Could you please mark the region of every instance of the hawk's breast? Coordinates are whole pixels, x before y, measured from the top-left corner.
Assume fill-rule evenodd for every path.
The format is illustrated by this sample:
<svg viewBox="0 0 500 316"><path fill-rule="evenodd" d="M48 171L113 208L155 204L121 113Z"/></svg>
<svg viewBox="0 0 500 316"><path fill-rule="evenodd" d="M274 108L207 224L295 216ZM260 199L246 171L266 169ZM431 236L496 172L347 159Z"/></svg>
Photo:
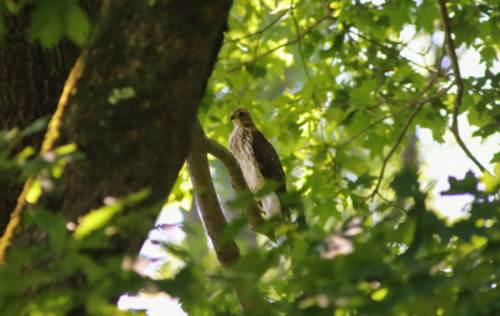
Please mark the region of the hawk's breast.
<svg viewBox="0 0 500 316"><path fill-rule="evenodd" d="M255 192L265 184L265 180L260 170L252 148L252 133L250 129L243 127L235 127L230 137L229 144L229 148L234 155L241 167L245 178L251 191Z"/></svg>

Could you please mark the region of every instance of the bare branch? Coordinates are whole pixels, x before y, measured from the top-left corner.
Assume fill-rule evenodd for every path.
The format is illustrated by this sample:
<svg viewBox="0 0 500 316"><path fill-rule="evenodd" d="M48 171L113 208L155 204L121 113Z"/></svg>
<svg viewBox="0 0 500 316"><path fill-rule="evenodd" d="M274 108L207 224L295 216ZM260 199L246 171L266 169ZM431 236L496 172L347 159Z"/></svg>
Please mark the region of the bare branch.
<svg viewBox="0 0 500 316"><path fill-rule="evenodd" d="M458 144L464 152L476 165L482 172L487 171L483 165L473 156L461 138L459 132L458 117L463 95L464 85L462 79L454 42L451 35L452 32L451 27L452 22L449 17L446 5L446 0L438 0L443 27L445 35L445 42L448 49L448 53L450 58L455 78L454 84L457 86L457 90L454 102L452 125L451 130Z"/></svg>
<svg viewBox="0 0 500 316"><path fill-rule="evenodd" d="M213 139L207 138L208 146L208 153L220 160L228 171L233 185L237 193L251 192L250 191L239 164L231 152L223 146ZM266 235L270 240L275 240L274 232L263 231L262 228L266 221L262 216L261 211L254 199L251 199L248 204L246 211L250 224L252 230Z"/></svg>
<svg viewBox="0 0 500 316"><path fill-rule="evenodd" d="M422 100L419 100L423 93L430 89L438 77L437 73L431 80L426 88L411 102L403 109L406 109L412 106L416 105L415 110L411 113L402 129L399 134L397 139L388 154L384 159L377 183L374 189L370 195L365 198L358 204L362 207L366 201L373 197L377 194L384 176L385 170L388 162L400 144L406 133L409 127L418 113L425 104L435 99L442 97L453 85L451 85L444 89Z"/></svg>
<svg viewBox="0 0 500 316"><path fill-rule="evenodd" d="M236 263L240 257L240 251L234 240L224 235L227 222L220 206L215 190L209 168L207 156L208 148L208 142L200 123L197 119L192 125L191 145L187 160L190 177L198 206L203 218L207 233L211 239L218 259L221 265L224 269L228 269ZM250 315L256 315L264 302L261 296L253 285L239 286L234 288L234 292L244 313Z"/></svg>
<svg viewBox="0 0 500 316"><path fill-rule="evenodd" d="M203 218L207 232L212 241L220 263L225 268L227 268L236 262L240 256L239 250L233 239L229 240L224 235L224 230L227 225L227 222L220 206L215 190L209 168L207 156L208 145L201 126L197 120L193 125L193 130L191 138L191 145L187 160L189 173L197 203Z"/></svg>
<svg viewBox="0 0 500 316"><path fill-rule="evenodd" d="M227 71L230 73L234 72L238 70L247 65L255 63L258 60L274 52L283 47L295 44L295 43L299 42L300 39L304 37L310 33L325 20L329 18L330 18L330 11L328 11L323 17L318 20L311 26L307 29L298 35L294 40L288 41L287 42L272 49L260 55L255 57L251 60L244 62L237 66Z"/></svg>

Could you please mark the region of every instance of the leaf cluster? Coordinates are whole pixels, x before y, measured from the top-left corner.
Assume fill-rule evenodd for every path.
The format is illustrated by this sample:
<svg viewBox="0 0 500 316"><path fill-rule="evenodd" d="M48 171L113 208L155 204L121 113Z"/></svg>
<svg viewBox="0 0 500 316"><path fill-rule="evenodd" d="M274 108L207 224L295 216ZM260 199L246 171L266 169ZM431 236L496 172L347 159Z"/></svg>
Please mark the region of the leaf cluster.
<svg viewBox="0 0 500 316"><path fill-rule="evenodd" d="M199 222L187 222L184 226L185 239L175 246L164 242L164 252L183 262L179 273L166 263L157 274L175 277L155 282L138 276L120 254L101 262L94 257L113 243L113 236L146 230L148 210L128 212L146 192L117 199L82 218L76 231L68 219L44 209L32 209L25 225L41 230L43 238L35 247L15 247L8 265L0 267L0 309L8 315L65 315L77 308L85 308L90 315L122 315L114 306L118 295L156 289L178 298L188 315L240 315L233 288L256 287L265 300L260 309L261 315L499 315L498 284L500 273L499 195L500 152L493 156L494 175L468 173L463 179L449 178L450 188L443 195L468 195L473 199L463 217L451 223L430 207L431 199L416 168L408 168L400 155L407 143L405 133L414 134L417 127L431 130L434 141L444 143L454 115L455 79L445 47L437 1L309 1L237 0L232 9L226 38L198 115L209 137L226 144L232 129L229 112L238 107L249 109L258 127L277 149L287 176L294 221L300 214L305 214L307 226L283 225L288 240L275 247L242 233L237 240L243 256L231 270L221 270ZM464 93L459 111L476 130L472 136L484 139L498 134L500 79L497 68L500 19L498 5L494 0L474 1L459 0L448 3L457 50L477 50L485 75L463 78ZM88 29L76 1L44 0L36 4L32 20L34 30L29 36L49 46L65 35L79 43ZM45 178L55 182L65 159L85 159L64 148L51 159L35 156L32 148L14 156L8 151L13 131L0 134L0 170L22 169L24 177L37 175L41 191ZM211 173L223 203L234 198L228 175L222 165L211 160ZM184 169L168 202L188 209L192 193ZM245 219L236 219L228 226L227 235L234 238L246 225ZM49 4L59 9L59 18L46 22ZM61 281L69 278L80 285L76 288ZM8 9L15 15L17 5L12 4Z"/></svg>

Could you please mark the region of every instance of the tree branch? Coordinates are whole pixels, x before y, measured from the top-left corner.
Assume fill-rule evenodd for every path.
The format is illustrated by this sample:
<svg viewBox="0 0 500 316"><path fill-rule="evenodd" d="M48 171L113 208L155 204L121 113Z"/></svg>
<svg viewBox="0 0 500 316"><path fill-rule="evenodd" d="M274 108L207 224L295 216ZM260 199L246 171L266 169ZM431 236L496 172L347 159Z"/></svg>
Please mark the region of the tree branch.
<svg viewBox="0 0 500 316"><path fill-rule="evenodd" d="M212 241L218 259L221 265L224 269L228 269L236 263L240 257L240 251L234 240L224 235L227 222L219 203L215 190L209 168L207 156L209 146L201 125L197 119L192 125L191 143L187 161L190 177L197 203L205 225L207 233ZM239 286L235 287L234 292L244 313L250 315L257 315L262 302L262 298L256 289L250 286Z"/></svg>
<svg viewBox="0 0 500 316"><path fill-rule="evenodd" d="M236 262L240 256L239 250L234 240L228 240L224 235L224 230L227 225L227 222L220 206L215 190L209 168L207 156L208 145L201 126L197 120L193 125L191 145L187 159L188 169L196 200L204 221L207 232L212 241L219 260L223 268L227 268Z"/></svg>
<svg viewBox="0 0 500 316"><path fill-rule="evenodd" d="M261 35L266 31L269 29L283 18L288 14L288 10L285 10L274 20L267 25L263 28L254 33L249 34L239 38L226 40L229 42L237 42L242 40L248 38L258 35L260 36Z"/></svg>
<svg viewBox="0 0 500 316"><path fill-rule="evenodd" d="M384 44L380 43L377 41L367 37L361 34L362 33L355 32L350 29L349 28L348 32L353 34L379 47L390 53L395 56L396 56L397 59L404 60L420 68L427 70L427 71L436 73L438 71L437 70L431 67L425 66L423 66L405 57L400 55L399 51L393 47L389 47ZM405 46L405 45L401 43L401 45Z"/></svg>
<svg viewBox="0 0 500 316"><path fill-rule="evenodd" d="M318 20L311 26L303 32L298 35L294 40L288 41L286 43L279 45L276 47L250 60L242 63L235 67L229 70L228 69L228 73L231 73L236 71L247 65L254 63L258 60L270 54L283 47L295 44L295 43L299 42L300 39L304 37L311 32L325 20L331 17L330 16L331 11L328 11L323 17Z"/></svg>
<svg viewBox="0 0 500 316"><path fill-rule="evenodd" d="M300 37L300 31L297 19L295 15L294 8L295 5L293 0L291 0L290 10L292 19L293 20L297 35L298 41L298 51L304 71L305 74L308 81L311 79L307 68L307 64L303 53L302 46L302 40ZM316 97L315 91L316 90L312 89L312 100L315 104L317 108L321 108L321 107ZM329 16L331 12L327 5L326 9L326 13L325 16ZM326 145L326 142L323 138L323 140ZM323 135L323 133L320 134Z"/></svg>
<svg viewBox="0 0 500 316"><path fill-rule="evenodd" d="M309 72L308 72L306 63L302 50L302 42L300 37L299 39L300 33L300 32L297 20L295 16L294 9L294 4L293 0L291 0L290 12L293 20L297 35L298 41L298 50L301 60L304 70L306 76L309 81L310 79Z"/></svg>
<svg viewBox="0 0 500 316"><path fill-rule="evenodd" d="M426 91L430 89L438 77L438 73L436 73L431 80L426 88L411 102L403 109L407 109L411 106L416 105L414 111L410 114L397 139L387 156L384 158L382 166L375 189L374 189L370 195L365 198L359 203L360 207L369 199L373 197L377 194L384 176L386 166L389 160L394 153L404 137L409 127L416 116L423 106L427 103L435 99L442 97L453 85L451 85L444 89L422 100L418 101L418 100Z"/></svg>
<svg viewBox="0 0 500 316"><path fill-rule="evenodd" d="M409 108L421 102L427 102L441 96L451 88L451 86L437 93L437 94L425 99L422 101L418 101L432 86L437 78L437 73L431 81L416 97L400 110L396 113L387 115L381 118L369 125L359 132L353 136L348 140L336 148L337 154L342 150L349 144L354 140L378 124L384 121L385 119L399 116L403 113Z"/></svg>
<svg viewBox="0 0 500 316"><path fill-rule="evenodd" d="M457 90L454 102L452 125L451 130L458 144L464 152L476 165L482 172L487 171L483 165L473 156L461 138L459 132L458 120L459 110L461 105L464 87L461 75L454 42L451 35L451 20L449 17L446 5L446 0L438 0L443 27L445 35L445 42L448 49L448 53L451 60L452 67L455 77L454 83L457 87Z"/></svg>
<svg viewBox="0 0 500 316"><path fill-rule="evenodd" d="M241 168L239 164L231 152L213 139L207 138L208 146L208 153L220 160L228 171L233 185L237 193L251 192L244 177ZM266 223L265 219L261 216L261 211L254 199L251 199L247 205L246 212L250 222L251 230L262 233L272 240L274 239L274 234L270 234L262 231L261 227Z"/></svg>

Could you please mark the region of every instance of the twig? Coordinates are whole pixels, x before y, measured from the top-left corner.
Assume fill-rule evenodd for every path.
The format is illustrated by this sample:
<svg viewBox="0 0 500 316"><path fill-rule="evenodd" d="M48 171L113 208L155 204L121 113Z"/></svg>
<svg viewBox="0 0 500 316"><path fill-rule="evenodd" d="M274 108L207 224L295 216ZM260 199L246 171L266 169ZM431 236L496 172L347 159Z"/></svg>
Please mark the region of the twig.
<svg viewBox="0 0 500 316"><path fill-rule="evenodd" d="M454 82L457 87L457 90L454 102L452 125L451 130L458 144L464 152L476 165L482 172L487 171L483 165L473 156L461 138L459 132L458 120L459 110L461 105L464 87L459 67L458 58L456 54L455 45L451 35L451 20L449 17L445 0L438 0L443 27L445 35L445 42L448 49L448 53L450 58L455 78Z"/></svg>
<svg viewBox="0 0 500 316"><path fill-rule="evenodd" d="M453 85L451 85L444 89L422 100L418 101L422 95L426 90L430 89L436 80L438 76L437 73L431 80L428 85L409 105L411 106L416 105L415 110L411 113L402 129L399 134L397 139L387 156L384 158L381 170L378 179L377 183L374 189L370 195L366 197L358 204L362 207L367 200L374 197L377 194L384 176L385 170L388 162L391 157L394 153L404 137L409 127L418 113L425 104L435 99L442 97ZM405 109L409 107L408 104Z"/></svg>
<svg viewBox="0 0 500 316"><path fill-rule="evenodd" d="M387 163L388 161L396 150L399 145L406 134L407 129L408 129L416 115L421 109L425 103L421 102L414 110L410 115L407 120L405 124L400 132L398 137L396 141L387 156L384 158L381 171L380 172L377 184L374 190L375 194L378 190L382 181Z"/></svg>
<svg viewBox="0 0 500 316"><path fill-rule="evenodd" d="M273 26L288 14L288 10L285 10L274 20L269 24L260 30L259 30L256 32L239 38L233 39L229 39L228 42L237 42L242 40L248 38L259 35L259 36L262 35L262 34Z"/></svg>
<svg viewBox="0 0 500 316"><path fill-rule="evenodd" d="M299 38L300 32L299 27L294 11L294 2L295 1L291 0L290 12L294 23L297 35L298 41L298 50L301 61L304 71L305 75L309 82L310 78L311 80L304 55L302 49L302 40L303 39ZM312 89L312 100L315 104L317 108L321 108L320 104L317 100L316 95L314 89ZM326 147L326 141L323 136L323 143L324 141ZM330 12L327 6L326 12ZM329 13L325 14L329 16Z"/></svg>
<svg viewBox="0 0 500 316"><path fill-rule="evenodd" d="M436 73L438 71L437 70L431 67L429 67L423 66L405 57L401 56L397 50L391 47L387 47L387 46L365 36L359 33L355 32L350 29L349 28L349 33L351 33L371 43L384 49L394 55L399 59L405 60L406 61L418 67L426 70L430 72Z"/></svg>
<svg viewBox="0 0 500 316"><path fill-rule="evenodd" d="M233 185L237 193L251 192L250 191L239 164L231 152L214 140L207 137L208 147L207 149L208 153L220 160L228 171ZM264 234L271 240L275 240L274 232L263 231L261 230L266 221L262 216L260 209L254 199L251 199L248 204L246 211L250 224L252 230Z"/></svg>
<svg viewBox="0 0 500 316"><path fill-rule="evenodd" d="M306 76L309 81L310 79L309 72L308 72L304 56L302 50L302 42L300 38L298 41L298 49L301 60L304 70ZM298 37L300 33L298 23L294 13L294 4L293 0L291 0L291 4L290 9L291 14L295 27L297 35Z"/></svg>
<svg viewBox="0 0 500 316"><path fill-rule="evenodd" d="M291 0L290 10L293 22L296 30L298 41L298 50L301 61L304 71L305 74L308 81L310 80L310 76L308 71L307 66L302 49L302 39L298 37L300 34L299 26L294 12L294 0ZM316 98L315 93L313 88L312 90L312 99L315 104L317 108L321 108L321 107L317 101ZM323 132L321 134L326 147L327 146L326 142L323 136Z"/></svg>
<svg viewBox="0 0 500 316"><path fill-rule="evenodd" d="M256 76L256 71L257 71L256 67L254 67L251 72L251 77L247 84L241 92L239 92L239 96L240 96L237 100L237 107L241 107L240 104L243 99L244 94L249 90L252 83ZM253 51L253 58L255 58L257 54L258 48L260 44L260 40L262 36L262 33L259 33L257 37L256 43L254 48Z"/></svg>
<svg viewBox="0 0 500 316"><path fill-rule="evenodd" d="M397 203L393 201L391 201L386 198L381 194L378 192L375 194L377 195L384 201L390 205L394 208L400 209L401 210L405 212L407 212L407 211L404 207L397 205Z"/></svg>
<svg viewBox="0 0 500 316"><path fill-rule="evenodd" d="M383 117L366 127L364 129L357 133L348 140L336 148L336 156L340 152L348 145L353 141L366 132L380 123L386 119L397 115L389 115ZM402 110L405 110L409 107L406 107Z"/></svg>
<svg viewBox="0 0 500 316"><path fill-rule="evenodd" d="M465 85L467 85L473 89L477 94L482 95L484 94L485 95L489 97L492 102L496 102L499 98L500 100L500 93L497 92L499 91L493 91L496 92L497 96L489 92L494 90L490 90L488 91L484 89L481 89L477 87L471 83L467 81L463 81Z"/></svg>
<svg viewBox="0 0 500 316"><path fill-rule="evenodd" d="M237 66L227 71L230 73L234 72L238 70L247 65L254 63L258 60L270 54L283 47L291 45L296 43L302 38L314 30L317 26L321 24L321 22L329 18L330 18L330 14L328 12L327 14L318 20L311 26L303 32L298 35L294 40L288 41L285 43L280 45L248 61L244 62Z"/></svg>
<svg viewBox="0 0 500 316"><path fill-rule="evenodd" d="M416 97L400 110L396 113L387 115L383 117L369 125L359 132L353 136L348 140L336 148L337 155L341 151L350 143L360 136L386 119L399 116L409 108L420 102L418 100L431 88L437 78L436 74L431 81ZM427 102L436 98L436 96L440 97L447 91L451 88L451 86L438 93L437 94L428 98L423 101Z"/></svg>

